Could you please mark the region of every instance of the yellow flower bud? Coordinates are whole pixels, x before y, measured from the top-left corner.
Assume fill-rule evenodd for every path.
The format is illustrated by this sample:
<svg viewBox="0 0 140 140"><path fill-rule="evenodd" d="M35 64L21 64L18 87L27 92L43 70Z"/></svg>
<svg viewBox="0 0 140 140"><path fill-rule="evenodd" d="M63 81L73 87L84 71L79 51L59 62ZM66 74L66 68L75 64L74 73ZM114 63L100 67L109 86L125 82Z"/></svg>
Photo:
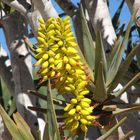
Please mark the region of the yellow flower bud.
<svg viewBox="0 0 140 140"><path fill-rule="evenodd" d="M82 102L87 102L89 105L91 103L91 99L87 98L81 99ZM88 90L88 92L89 92L89 91Z"/></svg>
<svg viewBox="0 0 140 140"><path fill-rule="evenodd" d="M41 37L37 37L37 39L40 43L44 43L45 41L45 39Z"/></svg>
<svg viewBox="0 0 140 140"><path fill-rule="evenodd" d="M74 115L76 111L76 109L75 108L71 109L68 113L70 115Z"/></svg>
<svg viewBox="0 0 140 140"><path fill-rule="evenodd" d="M66 68L67 71L70 71L71 69L71 65L70 64L66 64L65 68Z"/></svg>
<svg viewBox="0 0 140 140"><path fill-rule="evenodd" d="M46 30L45 24L40 24L40 27L44 30Z"/></svg>
<svg viewBox="0 0 140 140"><path fill-rule="evenodd" d="M67 53L70 54L78 54L78 51L75 49L71 47L68 47L67 49Z"/></svg>
<svg viewBox="0 0 140 140"><path fill-rule="evenodd" d="M64 45L63 44L63 41L59 41L58 44L60 46Z"/></svg>
<svg viewBox="0 0 140 140"><path fill-rule="evenodd" d="M43 59L42 58L38 60L34 65L35 66L39 66L43 63Z"/></svg>
<svg viewBox="0 0 140 140"><path fill-rule="evenodd" d="M80 105L77 105L76 108L77 113L78 112L82 109Z"/></svg>
<svg viewBox="0 0 140 140"><path fill-rule="evenodd" d="M65 56L63 58L64 63L68 63L68 58L69 57Z"/></svg>
<svg viewBox="0 0 140 140"><path fill-rule="evenodd" d="M81 128L83 132L87 132L88 129L86 125L82 124L81 123L80 128Z"/></svg>
<svg viewBox="0 0 140 140"><path fill-rule="evenodd" d="M86 119L90 121L94 120L96 118L94 116L88 115L90 116L86 116Z"/></svg>
<svg viewBox="0 0 140 140"><path fill-rule="evenodd" d="M77 103L77 99L73 98L72 100L71 98L71 104L76 104Z"/></svg>
<svg viewBox="0 0 140 140"><path fill-rule="evenodd" d="M67 105L64 109L64 111L69 111L75 106L71 104L67 104Z"/></svg>
<svg viewBox="0 0 140 140"><path fill-rule="evenodd" d="M69 62L72 66L76 66L77 62L72 58L69 58Z"/></svg>
<svg viewBox="0 0 140 140"><path fill-rule="evenodd" d="M40 18L38 20L41 24L45 24L44 20Z"/></svg>
<svg viewBox="0 0 140 140"><path fill-rule="evenodd" d="M48 67L49 66L49 62L47 61L45 61L42 65L42 67L43 69Z"/></svg>
<svg viewBox="0 0 140 140"><path fill-rule="evenodd" d="M79 120L81 121L80 122L83 124L87 124L87 120L83 118Z"/></svg>
<svg viewBox="0 0 140 140"><path fill-rule="evenodd" d="M87 102L83 102L81 98L81 100L80 105L84 108L88 108L90 106Z"/></svg>
<svg viewBox="0 0 140 140"><path fill-rule="evenodd" d="M63 67L63 63L61 62L59 62L56 67L58 70L62 68Z"/></svg>
<svg viewBox="0 0 140 140"><path fill-rule="evenodd" d="M81 114L87 116L85 115L89 115L89 112L87 110L83 110L83 109L79 112L81 112Z"/></svg>
<svg viewBox="0 0 140 140"><path fill-rule="evenodd" d="M82 91L78 94L82 95L86 95L90 92L87 90L83 91Z"/></svg>
<svg viewBox="0 0 140 140"><path fill-rule="evenodd" d="M38 35L39 37L44 38L45 38L45 35L41 32L39 30Z"/></svg>
<svg viewBox="0 0 140 140"><path fill-rule="evenodd" d="M47 60L49 57L49 55L48 54L44 54L42 57L43 60Z"/></svg>
<svg viewBox="0 0 140 140"><path fill-rule="evenodd" d="M69 41L68 43L73 47L76 47L77 45L77 43L73 41Z"/></svg>

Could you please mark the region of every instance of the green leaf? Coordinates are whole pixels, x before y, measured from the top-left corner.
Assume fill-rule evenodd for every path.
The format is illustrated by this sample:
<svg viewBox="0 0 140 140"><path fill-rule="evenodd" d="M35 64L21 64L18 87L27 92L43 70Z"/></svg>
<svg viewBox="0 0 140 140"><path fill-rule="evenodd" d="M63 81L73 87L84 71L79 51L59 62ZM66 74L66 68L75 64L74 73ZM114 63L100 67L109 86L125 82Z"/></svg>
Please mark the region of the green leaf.
<svg viewBox="0 0 140 140"><path fill-rule="evenodd" d="M102 41L101 37L100 32L97 32L96 38L96 42L95 57L95 83L96 81L98 73L97 75L98 71L98 70L101 60L103 63L103 73L105 78L104 79L106 82L106 77L107 65L105 53Z"/></svg>
<svg viewBox="0 0 140 140"><path fill-rule="evenodd" d="M17 127L10 117L9 117L0 104L0 115L1 115L4 122L7 128L12 136L13 139L15 140L19 139L17 140L25 140L19 131Z"/></svg>
<svg viewBox="0 0 140 140"><path fill-rule="evenodd" d="M134 56L138 53L140 53L140 45L139 43L136 47L135 46L131 52L130 52L125 60L125 62L124 60L120 67L116 76L113 83L112 84L110 88L110 90L114 90L112 89L118 84L120 80L124 75L127 71L132 60Z"/></svg>
<svg viewBox="0 0 140 140"><path fill-rule="evenodd" d="M100 62L97 75L97 79L95 85L95 90L93 95L93 99L97 101L98 102L102 102L106 100L107 96L106 88L105 83L103 71L103 66L102 62Z"/></svg>
<svg viewBox="0 0 140 140"><path fill-rule="evenodd" d="M106 85L108 86L112 86L112 82L114 81L115 76L116 76L119 69L120 65L122 61L122 57L126 47L126 45L128 41L130 31L132 22L133 22L134 16L136 14L132 15L132 16L127 27L124 38L121 45L116 53L113 58L108 71L107 76L107 81Z"/></svg>
<svg viewBox="0 0 140 140"><path fill-rule="evenodd" d="M95 65L94 63L95 61L95 45L94 45L92 37L87 23L83 9L82 4L80 6L81 12L81 16L82 26L83 36L84 50L84 55L86 59L86 60L88 63L91 69L93 70Z"/></svg>
<svg viewBox="0 0 140 140"><path fill-rule="evenodd" d="M52 140L52 138L49 132L49 129L48 122L46 122L43 135L43 140Z"/></svg>
<svg viewBox="0 0 140 140"><path fill-rule="evenodd" d="M125 117L122 119L114 126L103 135L100 137L96 139L99 140L105 140L116 131L118 130L118 126L119 127L124 123L127 118L128 117Z"/></svg>
<svg viewBox="0 0 140 140"><path fill-rule="evenodd" d="M25 140L34 140L34 138L32 134L31 133L29 126L27 124L18 112L14 114L13 113L13 117L18 129L22 136Z"/></svg>
<svg viewBox="0 0 140 140"><path fill-rule="evenodd" d="M52 97L53 93L52 89L51 91L50 80L48 80L48 86L47 90L48 88L47 97L48 101L47 99L47 108L48 106L47 114L47 119L48 121L49 135L53 136L52 137L52 139L54 139L54 135L56 132L57 139L55 140L61 140L61 139L58 126L57 119L54 106Z"/></svg>
<svg viewBox="0 0 140 140"><path fill-rule="evenodd" d="M140 72L132 78L122 89L117 92L111 94L115 97L121 96L129 87L130 89L130 85L131 86L135 83L140 79Z"/></svg>

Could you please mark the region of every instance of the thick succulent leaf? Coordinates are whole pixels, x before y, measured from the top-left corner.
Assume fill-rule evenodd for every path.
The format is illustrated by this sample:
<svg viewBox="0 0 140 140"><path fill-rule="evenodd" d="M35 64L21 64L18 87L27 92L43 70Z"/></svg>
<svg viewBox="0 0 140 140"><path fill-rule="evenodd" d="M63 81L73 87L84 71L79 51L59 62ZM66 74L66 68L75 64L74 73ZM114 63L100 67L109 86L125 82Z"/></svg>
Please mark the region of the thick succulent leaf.
<svg viewBox="0 0 140 140"><path fill-rule="evenodd" d="M33 90L28 90L27 92L36 96L40 98L41 99L42 99L46 101L49 100L46 98L48 97L42 94L37 91ZM53 97L53 101L55 105L63 106L67 105L64 103L66 102L60 99L54 99Z"/></svg>
<svg viewBox="0 0 140 140"><path fill-rule="evenodd" d="M95 63L94 65L95 59L95 46L93 42L91 34L89 29L88 26L85 16L82 5L82 3L80 7L81 9L81 16L82 26L83 36L84 50L84 55L86 59L87 62L92 70L94 69Z"/></svg>
<svg viewBox="0 0 140 140"><path fill-rule="evenodd" d="M135 133L131 130L132 131L130 131L127 133L121 138L119 139L122 140L126 140Z"/></svg>
<svg viewBox="0 0 140 140"><path fill-rule="evenodd" d="M14 114L13 113L13 117L19 131L22 135L25 140L34 140L34 138L32 134L31 133L29 126L27 124L18 112Z"/></svg>
<svg viewBox="0 0 140 140"><path fill-rule="evenodd" d="M12 120L7 114L4 110L0 104L0 115L1 115L4 122L11 135L14 140L18 140L16 139L21 140L25 140L21 133L20 132L15 124Z"/></svg>
<svg viewBox="0 0 140 140"><path fill-rule="evenodd" d="M53 93L52 92L54 91L51 90L50 81L49 79L48 82L48 86L47 90L48 88L47 97L47 109L48 107L47 113L48 127L49 131L49 135L53 136L52 137L52 139L54 139L54 135L56 132L57 138L56 140L61 140L58 126L57 119L54 106L52 97Z"/></svg>
<svg viewBox="0 0 140 140"><path fill-rule="evenodd" d="M103 135L100 137L96 139L99 140L105 140L116 131L118 130L118 126L119 127L124 123L127 118L128 117L125 117L122 119L114 126Z"/></svg>
<svg viewBox="0 0 140 140"><path fill-rule="evenodd" d="M116 108L115 112L114 110L113 113L114 115L127 114L128 113L135 112L140 110L140 105L137 105L137 106L126 108L121 109L123 108Z"/></svg>
<svg viewBox="0 0 140 140"><path fill-rule="evenodd" d="M130 89L130 85L131 86L137 82L140 78L140 73L139 73L131 79L122 89L117 92L113 93L112 95L115 97L121 96L129 87Z"/></svg>
<svg viewBox="0 0 140 140"><path fill-rule="evenodd" d="M52 137L49 132L49 127L48 122L46 122L43 135L43 140L52 140Z"/></svg>
<svg viewBox="0 0 140 140"><path fill-rule="evenodd" d="M116 76L119 69L120 65L122 61L122 57L126 47L126 45L128 41L130 31L132 22L133 22L134 16L136 14L132 15L132 16L127 27L124 38L120 47L119 48L119 49L114 56L114 57L111 63L110 67L108 71L107 77L107 81L106 85L109 86L114 80L115 76Z"/></svg>
<svg viewBox="0 0 140 140"><path fill-rule="evenodd" d="M106 89L104 76L103 71L103 64L101 61L99 64L97 75L97 79L95 85L95 90L93 95L93 99L97 101L98 102L102 102L106 100L107 96L107 94Z"/></svg>
<svg viewBox="0 0 140 140"><path fill-rule="evenodd" d="M110 87L110 91L112 91L117 85L128 69L131 62L134 56L138 53L140 53L140 45L139 43L136 47L135 46L131 52L130 52L125 60L125 62L124 60L120 67L116 76Z"/></svg>
<svg viewBox="0 0 140 140"><path fill-rule="evenodd" d="M105 78L104 79L106 82L106 75L107 67L107 63L104 49L101 37L100 32L97 32L96 37L96 41L95 56L95 83L97 78L98 73L98 69L101 61L103 62L103 74Z"/></svg>
<svg viewBox="0 0 140 140"><path fill-rule="evenodd" d="M120 5L114 15L112 19L113 26L115 30L117 30L120 22L119 19L123 6L125 1L123 0L122 1Z"/></svg>

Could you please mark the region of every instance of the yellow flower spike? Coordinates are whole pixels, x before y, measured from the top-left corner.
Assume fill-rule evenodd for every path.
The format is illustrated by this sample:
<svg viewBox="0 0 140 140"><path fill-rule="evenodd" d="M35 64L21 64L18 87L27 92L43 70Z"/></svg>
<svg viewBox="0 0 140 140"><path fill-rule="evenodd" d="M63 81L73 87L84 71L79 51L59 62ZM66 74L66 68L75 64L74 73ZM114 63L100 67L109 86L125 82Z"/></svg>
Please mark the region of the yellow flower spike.
<svg viewBox="0 0 140 140"><path fill-rule="evenodd" d="M68 63L68 57L66 56L63 57L63 62L66 63Z"/></svg>
<svg viewBox="0 0 140 140"><path fill-rule="evenodd" d="M44 51L44 49L42 48L38 48L34 51L37 53L45 52Z"/></svg>
<svg viewBox="0 0 140 140"><path fill-rule="evenodd" d="M51 36L49 37L55 41L60 41L60 38L54 37L55 36Z"/></svg>
<svg viewBox="0 0 140 140"><path fill-rule="evenodd" d="M80 101L85 102L87 102L89 105L91 103L91 99L87 98L85 98Z"/></svg>
<svg viewBox="0 0 140 140"><path fill-rule="evenodd" d="M88 115L90 116L86 116L86 119L90 121L94 120L96 118L94 116Z"/></svg>
<svg viewBox="0 0 140 140"><path fill-rule="evenodd" d="M42 65L42 67L43 69L48 67L49 66L49 62L47 61L45 61Z"/></svg>
<svg viewBox="0 0 140 140"><path fill-rule="evenodd" d="M48 45L52 45L54 42L54 40L52 39L50 39L47 41Z"/></svg>
<svg viewBox="0 0 140 140"><path fill-rule="evenodd" d="M87 107L89 108L84 108L90 113L94 112L93 111L93 107Z"/></svg>
<svg viewBox="0 0 140 140"><path fill-rule="evenodd" d="M62 36L61 32L59 30L55 30L56 34L60 36Z"/></svg>
<svg viewBox="0 0 140 140"><path fill-rule="evenodd" d="M86 110L81 109L83 110L80 111L82 115L87 116L85 115L89 115L89 112Z"/></svg>
<svg viewBox="0 0 140 140"><path fill-rule="evenodd" d="M76 111L76 109L75 108L71 109L68 113L70 115L74 115Z"/></svg>
<svg viewBox="0 0 140 140"><path fill-rule="evenodd" d="M82 81L82 82L78 84L77 89L80 90L78 89L83 89L83 86L84 88L87 84L87 81Z"/></svg>
<svg viewBox="0 0 140 140"><path fill-rule="evenodd" d="M60 30L61 28L61 27L58 23L54 22L52 22L57 29Z"/></svg>
<svg viewBox="0 0 140 140"><path fill-rule="evenodd" d="M44 30L46 30L46 28L45 24L40 24L40 27Z"/></svg>
<svg viewBox="0 0 140 140"><path fill-rule="evenodd" d="M51 57L55 56L55 53L51 50L49 50L48 53L49 56Z"/></svg>
<svg viewBox="0 0 140 140"><path fill-rule="evenodd" d="M43 60L47 60L49 57L49 55L47 54L43 54L42 58Z"/></svg>
<svg viewBox="0 0 140 140"><path fill-rule="evenodd" d="M54 35L55 34L55 30L49 30L51 31L47 32L47 34L49 37Z"/></svg>
<svg viewBox="0 0 140 140"><path fill-rule="evenodd" d="M67 53L70 54L78 54L78 51L75 49L71 47L68 47L67 49Z"/></svg>
<svg viewBox="0 0 140 140"><path fill-rule="evenodd" d="M49 65L50 70L51 69L55 69L55 65L53 63Z"/></svg>
<svg viewBox="0 0 140 140"><path fill-rule="evenodd" d="M87 90L83 91L82 91L78 94L82 95L86 95L90 92Z"/></svg>
<svg viewBox="0 0 140 140"><path fill-rule="evenodd" d="M78 128L79 124L79 121L75 121L72 125L71 131L73 131Z"/></svg>
<svg viewBox="0 0 140 140"><path fill-rule="evenodd" d="M65 67L66 70L69 71L71 70L71 65L67 63Z"/></svg>
<svg viewBox="0 0 140 140"><path fill-rule="evenodd" d="M55 28L55 25L54 24L50 24L47 29L47 31L49 31Z"/></svg>
<svg viewBox="0 0 140 140"><path fill-rule="evenodd" d="M70 87L66 86L63 88L68 92L72 91L72 89Z"/></svg>
<svg viewBox="0 0 140 140"><path fill-rule="evenodd" d="M81 121L80 122L83 124L87 124L87 120L83 118L79 120Z"/></svg>
<svg viewBox="0 0 140 140"><path fill-rule="evenodd" d="M42 75L46 74L49 70L47 67L46 69L44 69L41 73Z"/></svg>
<svg viewBox="0 0 140 140"><path fill-rule="evenodd" d="M75 67L77 63L73 58L69 58L69 63L73 66Z"/></svg>
<svg viewBox="0 0 140 140"><path fill-rule="evenodd" d="M42 82L44 82L48 80L48 76L46 75L47 76L43 76Z"/></svg>
<svg viewBox="0 0 140 140"><path fill-rule="evenodd" d="M69 29L71 26L71 24L69 23L66 25L65 25L64 29L65 31Z"/></svg>
<svg viewBox="0 0 140 140"><path fill-rule="evenodd" d="M54 77L56 73L54 72L56 71L51 71L50 74L51 77Z"/></svg>
<svg viewBox="0 0 140 140"><path fill-rule="evenodd" d="M65 121L66 124L68 124L72 122L73 121L73 117L68 117Z"/></svg>
<svg viewBox="0 0 140 140"><path fill-rule="evenodd" d="M81 100L80 105L82 106L80 107L87 108L90 106L88 103Z"/></svg>
<svg viewBox="0 0 140 140"><path fill-rule="evenodd" d="M80 128L81 128L83 132L87 132L88 129L86 125L82 124L81 123Z"/></svg>
<svg viewBox="0 0 140 140"><path fill-rule="evenodd" d="M48 61L50 62L48 63L54 63L54 61L55 61L53 57L50 57Z"/></svg>
<svg viewBox="0 0 140 140"><path fill-rule="evenodd" d="M64 111L69 111L75 106L71 104L67 104L67 105L64 109Z"/></svg>
<svg viewBox="0 0 140 140"><path fill-rule="evenodd" d="M73 36L73 32L70 31L67 35L66 33L66 37L72 37Z"/></svg>
<svg viewBox="0 0 140 140"><path fill-rule="evenodd" d="M77 103L77 99L73 98L72 100L71 98L71 104L76 104Z"/></svg>
<svg viewBox="0 0 140 140"><path fill-rule="evenodd" d="M61 62L60 62L56 65L56 69L60 70L63 66L62 60Z"/></svg>
<svg viewBox="0 0 140 140"><path fill-rule="evenodd" d="M80 118L81 118L79 114L75 114L74 119L76 120L80 120Z"/></svg>
<svg viewBox="0 0 140 140"><path fill-rule="evenodd" d="M43 63L43 59L42 58L38 60L34 65L35 66L39 66Z"/></svg>
<svg viewBox="0 0 140 140"><path fill-rule="evenodd" d="M68 37L65 39L68 43L70 41L74 41L75 39L75 37L71 36L72 37Z"/></svg>
<svg viewBox="0 0 140 140"><path fill-rule="evenodd" d="M58 46L62 46L63 45L63 41L59 41L58 44Z"/></svg>
<svg viewBox="0 0 140 140"><path fill-rule="evenodd" d="M70 17L68 16L66 16L63 20L64 23L68 21L70 21Z"/></svg>
<svg viewBox="0 0 140 140"><path fill-rule="evenodd" d="M78 112L82 110L80 109L82 109L80 105L78 105L76 107L76 111Z"/></svg>
<svg viewBox="0 0 140 140"><path fill-rule="evenodd" d="M60 59L61 57L61 53L57 53L55 56L55 59Z"/></svg>
<svg viewBox="0 0 140 140"><path fill-rule="evenodd" d="M44 38L45 38L45 35L41 32L39 30L38 35L39 37Z"/></svg>
<svg viewBox="0 0 140 140"><path fill-rule="evenodd" d="M75 47L77 46L77 43L72 41L67 42L72 46Z"/></svg>
<svg viewBox="0 0 140 140"><path fill-rule="evenodd" d="M40 18L38 20L41 24L45 24L44 20Z"/></svg>
<svg viewBox="0 0 140 140"><path fill-rule="evenodd" d="M85 73L84 71L80 69L77 69L75 70L76 74L77 74L81 75Z"/></svg>
<svg viewBox="0 0 140 140"><path fill-rule="evenodd" d="M45 43L45 39L41 37L37 37L37 39L39 42L44 44Z"/></svg>

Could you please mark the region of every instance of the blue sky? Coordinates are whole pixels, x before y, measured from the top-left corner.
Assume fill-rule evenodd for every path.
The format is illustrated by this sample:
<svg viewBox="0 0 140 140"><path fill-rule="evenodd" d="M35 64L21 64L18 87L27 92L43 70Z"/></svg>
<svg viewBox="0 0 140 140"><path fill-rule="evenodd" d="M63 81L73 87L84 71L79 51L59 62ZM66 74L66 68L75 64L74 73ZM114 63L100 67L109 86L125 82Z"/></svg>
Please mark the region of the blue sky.
<svg viewBox="0 0 140 140"><path fill-rule="evenodd" d="M130 17L130 13L126 4L125 4L123 8L120 20L121 24L122 23L125 21L127 24L128 22ZM113 16L121 1L122 0L110 0L110 12L111 16ZM7 50L8 50L6 46L6 43L4 35L2 29L0 29L0 42L7 52ZM60 7L59 7L55 1L56 0L52 0L52 2L55 8L59 14L64 12L62 10ZM71 0L73 1L75 5L80 1L78 0ZM31 39L31 40L34 44L35 40L35 39Z"/></svg>

